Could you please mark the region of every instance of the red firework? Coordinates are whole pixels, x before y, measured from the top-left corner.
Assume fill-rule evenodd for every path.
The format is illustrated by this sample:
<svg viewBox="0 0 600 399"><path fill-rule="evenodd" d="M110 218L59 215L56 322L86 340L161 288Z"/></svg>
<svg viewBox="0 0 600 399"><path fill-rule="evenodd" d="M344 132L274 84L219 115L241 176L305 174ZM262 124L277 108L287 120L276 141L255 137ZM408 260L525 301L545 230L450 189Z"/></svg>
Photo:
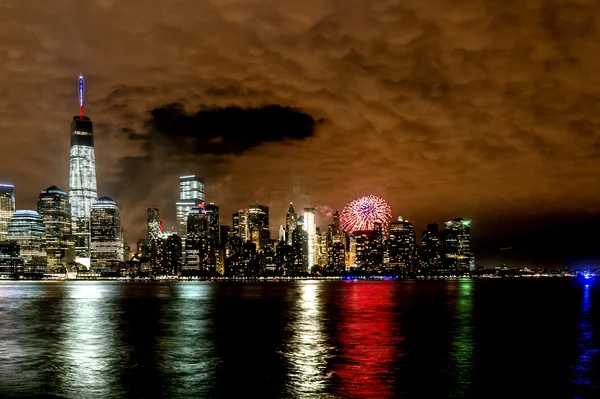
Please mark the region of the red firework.
<svg viewBox="0 0 600 399"><path fill-rule="evenodd" d="M380 222L384 229L388 226L391 219L391 209L383 198L373 195L363 197L359 198L347 204L340 215L340 225L342 230L349 233L353 233L356 231L371 231L375 229L375 224Z"/></svg>

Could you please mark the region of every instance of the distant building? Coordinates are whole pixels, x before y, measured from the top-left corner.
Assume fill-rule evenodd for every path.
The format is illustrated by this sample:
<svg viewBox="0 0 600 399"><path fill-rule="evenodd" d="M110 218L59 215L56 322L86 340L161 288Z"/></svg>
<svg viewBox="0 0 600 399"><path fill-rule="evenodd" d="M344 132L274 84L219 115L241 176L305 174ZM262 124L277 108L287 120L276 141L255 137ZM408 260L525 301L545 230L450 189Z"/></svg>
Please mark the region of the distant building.
<svg viewBox="0 0 600 399"><path fill-rule="evenodd" d="M212 273L216 272L216 244L210 232L209 221L209 217L201 208L193 208L190 212L188 218L187 226L186 230L188 231L185 243L185 265L182 270L191 271L200 271Z"/></svg>
<svg viewBox="0 0 600 399"><path fill-rule="evenodd" d="M440 238L440 233L437 222L434 224L427 224L426 228L422 233L422 242L420 259L423 269L427 271L438 271L442 265L442 244Z"/></svg>
<svg viewBox="0 0 600 399"><path fill-rule="evenodd" d="M286 230L287 234L286 241L287 245L292 245L292 233L296 228L298 217L293 207L292 202L290 202L290 205L286 215Z"/></svg>
<svg viewBox="0 0 600 399"><path fill-rule="evenodd" d="M357 231L353 233L356 241L356 265L360 270L371 272L381 271L383 267L383 260L384 254L382 228L381 224L376 224L375 230L369 231Z"/></svg>
<svg viewBox="0 0 600 399"><path fill-rule="evenodd" d="M316 218L316 212L314 207L310 208L304 208L304 222L303 227L307 234L307 243L308 247L307 256L309 270L313 266L318 264L318 250Z"/></svg>
<svg viewBox="0 0 600 399"><path fill-rule="evenodd" d="M460 218L457 218L445 223L445 229L443 233L443 249L444 253L443 262L444 268L451 271L457 271L462 272L464 271L475 270L475 262L470 243L471 235L470 229L471 221Z"/></svg>
<svg viewBox="0 0 600 399"><path fill-rule="evenodd" d="M178 231L181 237L186 237L187 231L187 218L189 213L192 208L201 208L204 204L204 183L201 179L194 175L180 177L180 196L179 200L176 204L176 214L178 227Z"/></svg>
<svg viewBox="0 0 600 399"><path fill-rule="evenodd" d="M418 268L418 247L413 224L399 216L398 221L390 223L390 232L389 237L386 243L387 261L387 269L391 272L415 272Z"/></svg>
<svg viewBox="0 0 600 399"><path fill-rule="evenodd" d="M332 216L332 220L328 228L328 244L340 243L344 243L344 235L340 227L340 216L337 210Z"/></svg>
<svg viewBox="0 0 600 399"><path fill-rule="evenodd" d="M234 233L240 238L242 243L245 243L249 238L249 209L242 209L237 212L238 213L233 215L233 229Z"/></svg>
<svg viewBox="0 0 600 399"><path fill-rule="evenodd" d="M164 248L163 252L164 256L162 264L164 265L162 269L165 274L171 276L177 276L181 270L182 264L182 239L176 234L171 234L164 238L163 237L163 242Z"/></svg>
<svg viewBox="0 0 600 399"><path fill-rule="evenodd" d="M24 273L23 260L20 256L20 248L16 241L0 241L0 277L9 277L16 278Z"/></svg>
<svg viewBox="0 0 600 399"><path fill-rule="evenodd" d="M147 208L147 236L148 242L158 238L161 233L161 227L160 212L158 208Z"/></svg>
<svg viewBox="0 0 600 399"><path fill-rule="evenodd" d="M212 203L207 203L209 204L205 204L205 211L208 217L208 229L209 235L212 239L214 244L219 244L219 208L216 204Z"/></svg>
<svg viewBox="0 0 600 399"><path fill-rule="evenodd" d="M255 228L259 235L259 243L258 247L259 249L269 242L270 238L269 221L269 208L266 206L258 204L253 204L249 206L248 213L248 223L249 229Z"/></svg>
<svg viewBox="0 0 600 399"><path fill-rule="evenodd" d="M345 245L341 242L336 242L331 244L328 248L328 255L327 270L333 273L342 273L346 270L345 259Z"/></svg>
<svg viewBox="0 0 600 399"><path fill-rule="evenodd" d="M0 184L0 241L6 240L8 235L8 227L11 219L15 211L15 203L14 186L11 184Z"/></svg>
<svg viewBox="0 0 600 399"><path fill-rule="evenodd" d="M51 186L40 193L39 199L37 205L38 212L42 219L45 229L45 238L47 258L47 265L50 271L54 271L59 268L75 261L75 250L72 232L72 223L69 199L66 193L55 186Z"/></svg>
<svg viewBox="0 0 600 399"><path fill-rule="evenodd" d="M90 218L91 222L91 269L100 272L117 272L123 267L123 246L121 238L121 228L120 211L116 204L111 198L105 197L101 197L93 204Z"/></svg>
<svg viewBox="0 0 600 399"><path fill-rule="evenodd" d="M292 233L292 254L293 260L291 268L288 270L291 275L309 272L309 259L308 234L305 230L303 224L303 217L299 218L299 219L295 229Z"/></svg>
<svg viewBox="0 0 600 399"><path fill-rule="evenodd" d="M79 115L73 117L71 124L70 169L69 192L69 200L71 207L76 256L76 261L88 267L90 266L90 217L92 206L97 198L97 191L93 126L91 119L83 114L83 76L79 77L79 101L80 109Z"/></svg>
<svg viewBox="0 0 600 399"><path fill-rule="evenodd" d="M8 235L7 240L19 246L19 255L23 260L25 273L37 273L46 271L45 231L45 227L42 219L38 212L30 210L17 210L11 219L8 228Z"/></svg>

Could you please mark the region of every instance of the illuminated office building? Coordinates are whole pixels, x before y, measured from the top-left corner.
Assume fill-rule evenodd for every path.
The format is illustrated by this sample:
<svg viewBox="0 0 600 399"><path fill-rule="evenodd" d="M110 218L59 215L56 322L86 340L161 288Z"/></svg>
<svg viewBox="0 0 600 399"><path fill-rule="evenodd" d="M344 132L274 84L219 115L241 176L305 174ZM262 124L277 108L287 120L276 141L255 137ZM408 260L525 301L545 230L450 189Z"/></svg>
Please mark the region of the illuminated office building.
<svg viewBox="0 0 600 399"><path fill-rule="evenodd" d="M158 238L161 233L161 227L160 212L158 208L147 208L147 236L148 242Z"/></svg>
<svg viewBox="0 0 600 399"><path fill-rule="evenodd" d="M357 231L353 233L356 241L356 266L362 270L371 272L380 271L383 269L383 263L384 253L382 228L381 224L377 223L376 222L374 230L364 231Z"/></svg>
<svg viewBox="0 0 600 399"><path fill-rule="evenodd" d="M335 242L327 247L328 253L327 270L336 273L340 273L344 272L346 268L345 259L345 248L344 244L340 242Z"/></svg>
<svg viewBox="0 0 600 399"><path fill-rule="evenodd" d="M15 211L15 203L14 186L11 184L0 184L0 241L6 240L8 233L8 229L9 223Z"/></svg>
<svg viewBox="0 0 600 399"><path fill-rule="evenodd" d="M258 204L254 204L249 206L248 213L248 224L250 231L256 231L258 235L258 244L257 249L261 248L268 243L270 239L269 220L269 208L266 206Z"/></svg>
<svg viewBox="0 0 600 399"><path fill-rule="evenodd" d="M340 227L340 216L337 210L332 216L332 220L328 228L328 232L327 237L328 243L332 244L339 243L344 243L344 235Z"/></svg>
<svg viewBox="0 0 600 399"><path fill-rule="evenodd" d="M212 203L207 203L209 204L205 204L205 212L208 217L208 232L215 245L219 243L219 208L216 204Z"/></svg>
<svg viewBox="0 0 600 399"><path fill-rule="evenodd" d="M233 219L233 225L234 235L237 231L237 235L241 240L244 244L249 238L249 209L242 209L237 212L237 218L235 213Z"/></svg>
<svg viewBox="0 0 600 399"><path fill-rule="evenodd" d="M444 251L443 262L444 268L450 271L457 271L461 272L475 269L475 264L474 257L471 251L470 240L471 235L470 230L471 221L460 218L457 218L445 223L445 229L443 233L443 253Z"/></svg>
<svg viewBox="0 0 600 399"><path fill-rule="evenodd" d="M388 240L386 242L386 268L391 271L402 272L414 272L418 267L418 247L413 224L399 216L398 221L390 223L390 232Z"/></svg>
<svg viewBox="0 0 600 399"><path fill-rule="evenodd" d="M292 233L296 228L298 217L293 207L292 202L290 202L290 205L286 215L286 224L287 240L286 238L287 245L292 245Z"/></svg>
<svg viewBox="0 0 600 399"><path fill-rule="evenodd" d="M101 197L93 204L90 217L91 225L91 269L95 271L104 272L115 272L119 270L122 265L123 260L123 246L121 236L121 228L120 213L119 209L113 200L107 197Z"/></svg>
<svg viewBox="0 0 600 399"><path fill-rule="evenodd" d="M180 198L176 205L176 211L178 226L178 230L182 238L186 238L187 228L187 220L189 212L193 208L204 208L204 184L201 179L194 175L189 176L184 176L180 177Z"/></svg>
<svg viewBox="0 0 600 399"><path fill-rule="evenodd" d="M45 271L46 265L45 236L45 227L42 218L37 211L29 210L17 210L13 215L9 223L7 240L19 245L19 254L24 263L24 271L28 273Z"/></svg>
<svg viewBox="0 0 600 399"><path fill-rule="evenodd" d="M425 270L432 271L440 269L442 262L442 244L440 240L440 234L438 224L427 224L426 228L422 233L422 241L420 261L422 266Z"/></svg>
<svg viewBox="0 0 600 399"><path fill-rule="evenodd" d="M307 257L309 265L309 269L313 266L318 264L318 256L317 233L317 229L315 217L315 208L304 208L304 223L303 227L307 234L307 244L308 246Z"/></svg>
<svg viewBox="0 0 600 399"><path fill-rule="evenodd" d="M90 263L90 215L92 207L97 198L97 193L93 128L91 119L83 114L83 76L79 77L79 100L80 110L79 115L73 117L71 127L70 170L69 193L69 200L71 207L76 256L76 261L88 267Z"/></svg>
<svg viewBox="0 0 600 399"><path fill-rule="evenodd" d="M74 261L75 257L75 251L72 233L72 227L71 210L68 195L56 186L51 186L40 193L39 199L37 204L38 212L42 218L45 229L47 261L47 265L50 270L66 265Z"/></svg>
<svg viewBox="0 0 600 399"><path fill-rule="evenodd" d="M295 229L292 233L292 252L291 250L292 259L291 266L288 270L289 274L293 275L301 273L305 273L309 271L308 242L308 234L305 230L303 224L303 217L300 217Z"/></svg>
<svg viewBox="0 0 600 399"><path fill-rule="evenodd" d="M189 213L187 225L187 236L185 242L185 264L183 267L184 270L193 270L214 273L216 270L216 244L210 230L210 218L201 208L193 208Z"/></svg>

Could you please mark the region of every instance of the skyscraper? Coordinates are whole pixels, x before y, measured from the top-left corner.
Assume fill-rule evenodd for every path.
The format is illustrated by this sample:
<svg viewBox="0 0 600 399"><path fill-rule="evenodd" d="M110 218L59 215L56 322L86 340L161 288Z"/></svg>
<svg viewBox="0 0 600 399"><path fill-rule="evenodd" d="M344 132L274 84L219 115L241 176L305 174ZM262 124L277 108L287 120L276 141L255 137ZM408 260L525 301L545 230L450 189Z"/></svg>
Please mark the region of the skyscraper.
<svg viewBox="0 0 600 399"><path fill-rule="evenodd" d="M413 224L399 216L398 221L390 223L390 234L386 243L387 261L386 267L389 271L400 272L414 272L418 265L418 247Z"/></svg>
<svg viewBox="0 0 600 399"><path fill-rule="evenodd" d="M90 215L93 203L97 200L97 195L94 143L93 136L93 128L91 119L83 114L83 77L79 76L79 102L80 110L79 115L73 117L71 126L70 171L69 194L69 200L71 207L73 226L73 233L75 241L76 261L89 267L90 249Z"/></svg>
<svg viewBox="0 0 600 399"><path fill-rule="evenodd" d="M17 210L13 215L9 223L7 240L15 243L19 245L19 253L24 262L24 268L26 273L41 272L45 270L46 262L45 239L45 228L41 217L38 212L31 210Z"/></svg>
<svg viewBox="0 0 600 399"><path fill-rule="evenodd" d="M161 229L160 212L158 208L147 208L147 238L149 242L153 240L158 238L160 233L161 233Z"/></svg>
<svg viewBox="0 0 600 399"><path fill-rule="evenodd" d="M441 259L442 255L441 250L440 234L438 224L427 224L426 228L422 233L421 262L423 268L429 271L439 270L441 263Z"/></svg>
<svg viewBox="0 0 600 399"><path fill-rule="evenodd" d="M237 219L234 213L233 221L234 231L237 231L237 234L240 238L243 244L249 239L249 209L240 209L237 214Z"/></svg>
<svg viewBox="0 0 600 399"><path fill-rule="evenodd" d="M180 177L180 198L176 205L176 212L179 232L183 240L186 236L187 230L187 220L190 209L198 207L202 208L204 205L204 184L201 179L194 175Z"/></svg>
<svg viewBox="0 0 600 399"><path fill-rule="evenodd" d="M471 221L460 218L457 218L445 223L445 228L443 236L444 240L443 246L444 256L443 262L444 268L453 271L458 271L460 272L475 269L474 257L471 251L470 242L470 229Z"/></svg>
<svg viewBox="0 0 600 399"><path fill-rule="evenodd" d="M304 223L303 227L307 234L307 244L308 246L307 257L309 265L309 269L318 263L317 233L315 215L315 208L314 207L310 208L304 208Z"/></svg>
<svg viewBox="0 0 600 399"><path fill-rule="evenodd" d="M259 244L257 248L259 249L269 242L270 238L269 221L269 208L266 206L258 204L253 204L249 206L248 215L248 225L251 232L253 228L257 232L259 236L258 243Z"/></svg>
<svg viewBox="0 0 600 399"><path fill-rule="evenodd" d="M204 210L198 208L194 208L190 211L187 223L187 236L185 242L185 253L186 260L184 270L188 270L203 271L213 273L216 271L216 258L215 243L210 232L209 217Z"/></svg>
<svg viewBox="0 0 600 399"><path fill-rule="evenodd" d="M292 254L293 260L292 265L288 271L292 275L308 272L309 270L308 245L308 234L304 228L301 220L299 219L295 229L292 233Z"/></svg>
<svg viewBox="0 0 600 399"><path fill-rule="evenodd" d="M209 234L215 244L219 243L219 208L215 203L205 204L205 211L208 218L208 228Z"/></svg>
<svg viewBox="0 0 600 399"><path fill-rule="evenodd" d="M329 226L328 231L328 242L331 244L339 243L344 241L344 236L342 231L340 227L340 216L337 210L332 216L332 220Z"/></svg>
<svg viewBox="0 0 600 399"><path fill-rule="evenodd" d="M382 225L376 222L374 230L362 231L355 231L353 234L356 240L356 265L361 269L365 271L380 271L383 267L383 244Z"/></svg>
<svg viewBox="0 0 600 399"><path fill-rule="evenodd" d="M105 197L101 197L93 204L90 217L91 223L91 269L102 272L115 272L119 270L123 261L123 247L120 232L121 234L120 210L111 198Z"/></svg>
<svg viewBox="0 0 600 399"><path fill-rule="evenodd" d="M297 224L297 220L298 218L296 213L293 207L292 202L290 202L290 205L286 215L286 224L287 240L286 238L287 245L292 245L292 233L295 229Z"/></svg>
<svg viewBox="0 0 600 399"><path fill-rule="evenodd" d="M47 264L50 270L63 266L74 261L75 257L75 252L72 231L72 227L71 210L68 195L56 186L51 186L41 192L37 206L38 212L42 218L45 229L46 242Z"/></svg>
<svg viewBox="0 0 600 399"><path fill-rule="evenodd" d="M0 241L6 240L8 233L8 229L9 223L15 211L15 205L14 186L11 184L0 184Z"/></svg>

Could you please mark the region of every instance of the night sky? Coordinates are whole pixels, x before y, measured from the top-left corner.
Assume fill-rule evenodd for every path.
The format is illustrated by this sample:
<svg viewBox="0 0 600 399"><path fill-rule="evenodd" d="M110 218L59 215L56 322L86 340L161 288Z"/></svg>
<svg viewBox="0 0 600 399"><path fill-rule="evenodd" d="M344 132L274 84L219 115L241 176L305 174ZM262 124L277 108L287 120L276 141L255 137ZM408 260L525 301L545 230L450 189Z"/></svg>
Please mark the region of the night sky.
<svg viewBox="0 0 600 399"><path fill-rule="evenodd" d="M270 207L273 238L291 200L298 211L311 203L317 207L323 229L333 211L360 195L375 194L386 198L394 214L412 220L419 236L426 223L461 217L471 218L476 263L490 266L499 262L526 261L534 265L588 265L600 257L600 159L600 3L592 0L530 0L508 1L472 0L214 0L146 1L0 0L0 180L16 184L17 209L34 209L39 191L54 184L68 191L69 141L70 120L78 113L77 79L80 72L86 77L86 114L94 120L99 196L109 196L118 203L130 245L145 234L145 209L159 206L166 226L173 226L179 175L196 174L205 177L207 200L221 206L221 224L231 224L231 212L257 201Z"/></svg>

